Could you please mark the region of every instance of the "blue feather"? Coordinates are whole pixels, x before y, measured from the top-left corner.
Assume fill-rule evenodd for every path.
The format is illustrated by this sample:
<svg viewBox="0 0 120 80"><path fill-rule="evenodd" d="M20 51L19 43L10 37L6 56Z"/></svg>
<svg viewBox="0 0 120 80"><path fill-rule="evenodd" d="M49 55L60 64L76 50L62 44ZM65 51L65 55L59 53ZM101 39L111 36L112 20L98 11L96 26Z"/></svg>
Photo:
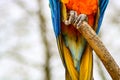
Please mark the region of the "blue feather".
<svg viewBox="0 0 120 80"><path fill-rule="evenodd" d="M108 4L109 0L99 0L99 3L100 15L98 22L98 27L96 33L98 33L101 25L102 23L102 22L104 15L105 10Z"/></svg>
<svg viewBox="0 0 120 80"><path fill-rule="evenodd" d="M54 30L56 37L60 34L60 25L61 27L60 22L60 1L58 0L49 0L51 11L52 21Z"/></svg>

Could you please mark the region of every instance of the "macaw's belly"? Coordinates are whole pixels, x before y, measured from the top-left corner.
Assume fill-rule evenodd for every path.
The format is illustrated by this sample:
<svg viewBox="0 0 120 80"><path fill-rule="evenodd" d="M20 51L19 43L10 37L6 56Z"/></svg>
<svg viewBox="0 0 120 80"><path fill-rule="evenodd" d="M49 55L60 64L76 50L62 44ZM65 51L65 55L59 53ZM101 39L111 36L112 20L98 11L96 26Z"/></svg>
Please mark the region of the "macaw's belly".
<svg viewBox="0 0 120 80"><path fill-rule="evenodd" d="M64 23L62 23L61 28L62 38L64 42L64 43L70 52L70 56L71 55L73 59L74 65L79 72L80 63L80 60L83 52L84 52L86 41L85 40L81 35L72 25L66 26L65 27Z"/></svg>

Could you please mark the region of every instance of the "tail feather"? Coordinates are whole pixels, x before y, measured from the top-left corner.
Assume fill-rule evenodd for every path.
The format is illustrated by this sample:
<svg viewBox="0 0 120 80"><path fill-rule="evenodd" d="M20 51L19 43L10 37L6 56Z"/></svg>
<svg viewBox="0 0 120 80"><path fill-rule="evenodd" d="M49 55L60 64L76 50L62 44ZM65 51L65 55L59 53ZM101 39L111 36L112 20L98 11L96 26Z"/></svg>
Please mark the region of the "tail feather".
<svg viewBox="0 0 120 80"><path fill-rule="evenodd" d="M66 70L66 80L74 80L78 80L78 76L79 76L77 71L74 65L73 60L71 54L69 50L65 45L61 37L61 34L57 39L58 46L60 53L62 61ZM70 79L70 78L71 78L72 79Z"/></svg>
<svg viewBox="0 0 120 80"><path fill-rule="evenodd" d="M92 78L93 74L92 76L93 72L93 60L92 49L88 44L86 48L86 49L83 55L81 60L80 69L79 80L92 80L93 76Z"/></svg>
<svg viewBox="0 0 120 80"><path fill-rule="evenodd" d="M76 69L75 68L72 58L70 54L71 54L68 48L63 44L63 52L64 50L63 54L64 52L64 56L66 67L67 71L68 69L69 75L70 75L72 80L78 80L78 73ZM69 76L68 75L68 77L69 77Z"/></svg>
<svg viewBox="0 0 120 80"><path fill-rule="evenodd" d="M80 73L79 71L76 75L78 76L73 75L75 74L74 69L70 67L71 65L72 67L71 63L70 65L68 61L67 61L69 66L67 68L66 71L66 79L64 80L93 80L93 60L92 49L88 44L86 48L86 49L81 59L80 66ZM72 71L67 71L68 70L74 70ZM72 74L72 75L69 74L73 73ZM69 59L64 59L67 60ZM68 55L67 57L69 57Z"/></svg>
<svg viewBox="0 0 120 80"><path fill-rule="evenodd" d="M66 75L65 76L65 80L72 80L70 75L68 71L66 69L65 73Z"/></svg>
<svg viewBox="0 0 120 80"><path fill-rule="evenodd" d="M61 53L60 52L61 56L66 72L66 80L92 80L93 76L92 78L93 63L93 60L92 51L91 47L87 45L83 54L81 58L80 65L79 64L80 70L81 71L77 71L77 69L75 67L72 56L68 47L67 48L63 41L61 37L59 35L58 39L57 37L58 47Z"/></svg>

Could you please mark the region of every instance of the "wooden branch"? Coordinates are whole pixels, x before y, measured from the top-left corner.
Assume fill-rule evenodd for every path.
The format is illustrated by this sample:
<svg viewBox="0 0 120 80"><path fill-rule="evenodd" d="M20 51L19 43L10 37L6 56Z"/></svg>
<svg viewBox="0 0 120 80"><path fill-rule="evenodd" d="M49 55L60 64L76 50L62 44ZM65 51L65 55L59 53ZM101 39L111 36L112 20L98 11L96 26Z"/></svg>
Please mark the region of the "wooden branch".
<svg viewBox="0 0 120 80"><path fill-rule="evenodd" d="M119 67L111 55L105 47L101 40L99 38L96 34L94 30L86 23L88 22L83 22L81 26L80 27L76 27L78 30L83 36L87 41L92 48L96 53L97 55L100 59L109 73L113 80L120 80L120 68Z"/></svg>

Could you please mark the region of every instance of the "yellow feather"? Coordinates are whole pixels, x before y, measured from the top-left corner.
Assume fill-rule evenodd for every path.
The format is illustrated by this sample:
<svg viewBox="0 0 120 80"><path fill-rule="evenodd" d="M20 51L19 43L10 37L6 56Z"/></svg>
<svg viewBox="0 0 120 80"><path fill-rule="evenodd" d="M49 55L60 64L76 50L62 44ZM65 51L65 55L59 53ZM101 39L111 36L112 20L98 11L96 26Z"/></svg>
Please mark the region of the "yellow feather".
<svg viewBox="0 0 120 80"><path fill-rule="evenodd" d="M65 4L62 3L61 11L62 13L61 12L62 16L62 21L68 20L67 19L67 10Z"/></svg>
<svg viewBox="0 0 120 80"><path fill-rule="evenodd" d="M66 66L70 75L72 80L78 80L78 73L75 68L73 62L72 58L70 54L72 54L70 52L64 44L63 45L64 56L65 60Z"/></svg>
<svg viewBox="0 0 120 80"><path fill-rule="evenodd" d="M68 1L70 0L61 0L61 2L66 3L70 2Z"/></svg>
<svg viewBox="0 0 120 80"><path fill-rule="evenodd" d="M85 51L82 57L81 64L80 65L80 69L79 80L92 80L92 71L93 61L92 50L90 46L87 46Z"/></svg>

